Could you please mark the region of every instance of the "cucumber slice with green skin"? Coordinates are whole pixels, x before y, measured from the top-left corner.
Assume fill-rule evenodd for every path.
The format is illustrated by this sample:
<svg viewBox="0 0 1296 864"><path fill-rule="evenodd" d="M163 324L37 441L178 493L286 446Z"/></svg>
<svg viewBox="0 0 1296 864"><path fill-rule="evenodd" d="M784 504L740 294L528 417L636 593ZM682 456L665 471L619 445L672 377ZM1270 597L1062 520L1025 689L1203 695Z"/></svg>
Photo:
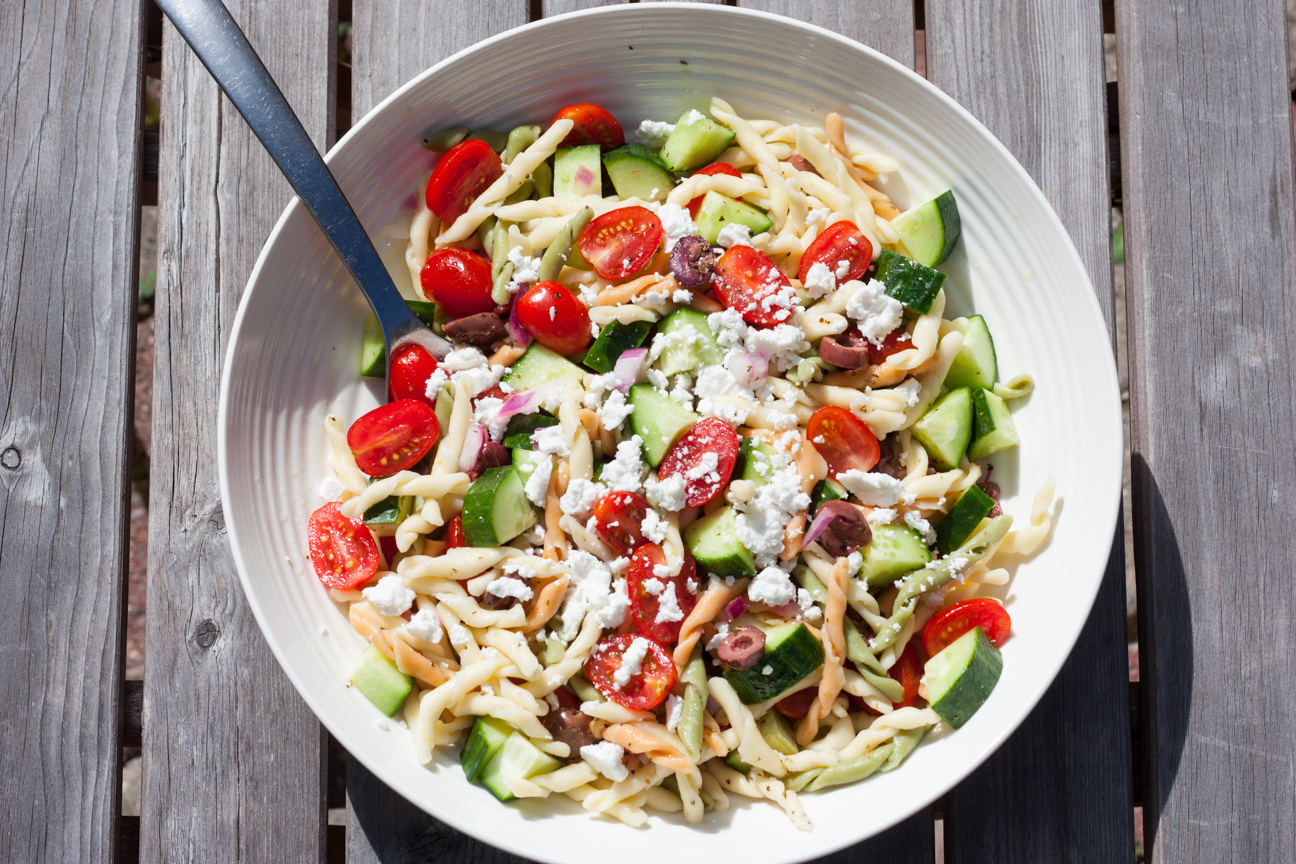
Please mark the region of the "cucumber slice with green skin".
<svg viewBox="0 0 1296 864"><path fill-rule="evenodd" d="M761 626L766 634L764 654L753 666L743 670L725 669L723 674L744 704L757 704L774 698L794 686L821 666L825 656L822 644L801 621L769 627Z"/></svg>
<svg viewBox="0 0 1296 864"><path fill-rule="evenodd" d="M698 228L698 234L714 246L718 241L718 237L725 227L732 223L737 223L747 227L752 237L769 230L773 223L765 212L747 203L738 201L713 190L706 193L694 221Z"/></svg>
<svg viewBox="0 0 1296 864"><path fill-rule="evenodd" d="M955 730L968 721L984 703L999 680L1003 666L1002 655L980 628L977 627L962 636L926 662L924 669L930 707Z"/></svg>
<svg viewBox="0 0 1296 864"><path fill-rule="evenodd" d="M994 507L995 501L978 486L970 486L959 498L949 512L935 528L936 538L936 550L943 556L948 555L963 544L973 533Z"/></svg>
<svg viewBox="0 0 1296 864"><path fill-rule="evenodd" d="M674 188L674 182L653 150L640 144L629 144L609 152L603 156L603 163L619 198L623 200L634 197L647 201L665 202L668 192Z"/></svg>
<svg viewBox="0 0 1296 864"><path fill-rule="evenodd" d="M449 424L452 413L454 399L451 388L447 386L443 386L438 392L435 402L434 411L437 417L440 430L448 430Z"/></svg>
<svg viewBox="0 0 1296 864"><path fill-rule="evenodd" d="M400 672L392 661L379 652L376 648L370 646L362 655L351 677L351 685L388 717L393 716L402 705L412 688L413 678Z"/></svg>
<svg viewBox="0 0 1296 864"><path fill-rule="evenodd" d="M899 216L891 223L898 233L903 244L914 260L933 268L950 254L961 234L961 221L956 201L951 190L946 190L934 199L917 206Z"/></svg>
<svg viewBox="0 0 1296 864"><path fill-rule="evenodd" d="M920 535L914 530L906 526L896 525L874 525L870 544L862 550L863 565L856 577L864 580L871 589L888 586L902 576L922 568L932 560L931 553Z"/></svg>
<svg viewBox="0 0 1296 864"><path fill-rule="evenodd" d="M823 503L834 500L843 500L848 496L846 490L833 480L826 478L817 483L812 492L809 516L812 518Z"/></svg>
<svg viewBox="0 0 1296 864"><path fill-rule="evenodd" d="M657 327L658 334L668 335L691 328L698 334L696 338L691 338L669 346L663 350L654 365L665 375L671 376L709 365L723 364L726 353L718 344L708 323L706 314L689 308L681 308L667 316Z"/></svg>
<svg viewBox="0 0 1296 864"><path fill-rule="evenodd" d="M879 257L876 278L886 286L886 293L908 308L921 314L928 313L946 278L945 274L891 250L883 250Z"/></svg>
<svg viewBox="0 0 1296 864"><path fill-rule="evenodd" d="M728 148L735 138L734 132L707 118L696 110L690 110L681 117L664 143L660 155L661 161L669 171L681 172L700 168L711 162Z"/></svg>
<svg viewBox="0 0 1296 864"><path fill-rule="evenodd" d="M568 683L571 688L583 702L603 702L607 700L588 679L582 670L574 674Z"/></svg>
<svg viewBox="0 0 1296 864"><path fill-rule="evenodd" d="M777 711L771 710L762 715L757 722L758 728L762 736L772 749L781 754L790 756L800 751L795 739L795 734L786 719Z"/></svg>
<svg viewBox="0 0 1296 864"><path fill-rule="evenodd" d="M989 390L979 389L973 392L973 401L975 421L974 436L968 450L968 458L975 461L1018 445L1020 441L1012 416L1004 400Z"/></svg>
<svg viewBox="0 0 1296 864"><path fill-rule="evenodd" d="M657 467L675 442L701 419L699 415L685 408L648 384L639 384L630 388L629 402L632 407L630 419L634 433L641 437L643 451L646 459L652 467Z"/></svg>
<svg viewBox="0 0 1296 864"><path fill-rule="evenodd" d="M736 514L732 507L724 507L691 523L684 531L683 539L698 565L707 571L720 576L749 577L756 574L755 562L750 553L737 539Z"/></svg>
<svg viewBox="0 0 1296 864"><path fill-rule="evenodd" d="M381 328L375 316L371 312L365 318L362 330L361 350L359 367L360 375L364 377L384 378L386 374L385 357L385 344ZM423 301L407 300L407 305L426 326L432 327L437 319L437 307L435 303Z"/></svg>
<svg viewBox="0 0 1296 864"><path fill-rule="evenodd" d="M912 428L913 434L925 447L940 471L947 471L958 467L964 456L972 439L973 427L973 401L971 391L967 388L958 388L947 393L935 402L932 406Z"/></svg>
<svg viewBox="0 0 1296 864"><path fill-rule="evenodd" d="M561 767L560 761L542 751L521 733L515 731L508 737L495 755L484 765L479 774L480 782L501 801L509 801L516 797L508 786L509 779L528 779L543 774L551 773Z"/></svg>
<svg viewBox="0 0 1296 864"><path fill-rule="evenodd" d="M463 504L462 521L465 539L470 547L495 547L503 545L535 524L538 518L535 508L525 496L524 481L514 465L491 468L481 475L470 487Z"/></svg>
<svg viewBox="0 0 1296 864"><path fill-rule="evenodd" d="M509 420L503 440L504 446L516 450L534 450L532 435L539 429L558 425L559 420L548 415L537 413L513 415Z"/></svg>
<svg viewBox="0 0 1296 864"><path fill-rule="evenodd" d="M743 438L740 449L741 470L735 469L740 479L751 481L758 488L770 482L774 472L773 459L776 451L770 445L754 437Z"/></svg>
<svg viewBox="0 0 1296 864"><path fill-rule="evenodd" d="M599 145L592 144L573 147L559 148L555 151L553 176L553 193L555 197L577 199L592 195L601 197L602 169Z"/></svg>
<svg viewBox="0 0 1296 864"><path fill-rule="evenodd" d="M513 727L498 719L486 716L479 716L475 721L460 756L461 764L468 782L477 782L482 770L497 754L514 731Z"/></svg>
<svg viewBox="0 0 1296 864"><path fill-rule="evenodd" d="M725 762L729 767L738 772L745 775L749 773L751 769L751 765L742 761L738 754L737 748L729 752L725 758Z"/></svg>
<svg viewBox="0 0 1296 864"><path fill-rule="evenodd" d="M503 380L515 390L535 389L541 385L563 377L569 377L579 382L584 373L580 367L560 355L537 342L533 342L522 356L510 368Z"/></svg>
<svg viewBox="0 0 1296 864"><path fill-rule="evenodd" d="M993 340L982 315L973 315L968 318L968 325L963 334L962 347L952 362L944 383L945 388L952 390L959 387L992 388L997 377L997 360Z"/></svg>
<svg viewBox="0 0 1296 864"><path fill-rule="evenodd" d="M626 325L618 321L613 321L600 331L599 335L590 346L582 362L587 366L597 372L604 373L611 372L620 356L627 350L640 347L652 327L652 321L636 321Z"/></svg>
<svg viewBox="0 0 1296 864"><path fill-rule="evenodd" d="M363 516L365 524L371 526L383 526L396 525L403 521L413 512L414 496L389 496L366 510Z"/></svg>

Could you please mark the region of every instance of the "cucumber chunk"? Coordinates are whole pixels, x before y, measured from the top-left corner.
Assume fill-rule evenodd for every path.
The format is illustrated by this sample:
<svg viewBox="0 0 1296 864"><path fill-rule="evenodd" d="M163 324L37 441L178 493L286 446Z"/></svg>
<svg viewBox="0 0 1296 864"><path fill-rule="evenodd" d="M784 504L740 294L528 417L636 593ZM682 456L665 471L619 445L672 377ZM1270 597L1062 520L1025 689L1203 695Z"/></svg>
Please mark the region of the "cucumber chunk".
<svg viewBox="0 0 1296 864"><path fill-rule="evenodd" d="M768 484L775 471L773 461L776 452L773 447L761 440L754 437L743 438L740 448L739 460L741 461L741 470L736 472L740 479L751 481L757 488Z"/></svg>
<svg viewBox="0 0 1296 864"><path fill-rule="evenodd" d="M460 756L461 764L468 782L477 782L482 770L497 754L514 731L512 727L503 721L487 716L477 716Z"/></svg>
<svg viewBox="0 0 1296 864"><path fill-rule="evenodd" d="M699 335L668 345L661 353L655 364L659 371L669 377L702 366L723 364L726 354L718 344L708 323L706 314L689 308L680 308L668 316L658 325L657 334L668 335L691 328Z"/></svg>
<svg viewBox="0 0 1296 864"><path fill-rule="evenodd" d="M762 736L772 749L781 754L790 756L800 751L795 739L795 734L787 720L777 710L771 710L762 715L757 722L758 728Z"/></svg>
<svg viewBox="0 0 1296 864"><path fill-rule="evenodd" d="M359 368L360 375L364 377L382 378L386 376L385 357L385 343L381 328L375 316L370 312L363 322ZM437 308L435 303L425 301L407 300L407 305L426 326L432 327L436 320Z"/></svg>
<svg viewBox="0 0 1296 864"><path fill-rule="evenodd" d="M946 275L914 260L889 250L883 250L879 257L876 278L886 286L886 293L913 311L924 314L930 311L931 305L946 279Z"/></svg>
<svg viewBox="0 0 1296 864"><path fill-rule="evenodd" d="M885 587L899 578L923 567L933 559L920 534L907 526L895 525L874 525L872 529L872 539L862 552L863 564L856 578L864 580L870 588Z"/></svg>
<svg viewBox="0 0 1296 864"><path fill-rule="evenodd" d="M956 201L951 190L946 190L934 199L919 205L900 215L892 222L905 248L915 261L931 267L941 262L950 254L961 234L961 221Z"/></svg>
<svg viewBox="0 0 1296 864"><path fill-rule="evenodd" d="M513 731L493 757L484 765L479 774L480 782L501 801L509 801L516 797L507 783L511 779L528 779L543 774L551 773L561 767L560 761L542 751L521 733Z"/></svg>
<svg viewBox="0 0 1296 864"><path fill-rule="evenodd" d="M949 512L935 528L937 550L943 557L963 545L994 507L995 501L978 486L970 486L959 498Z"/></svg>
<svg viewBox="0 0 1296 864"><path fill-rule="evenodd" d="M401 707L412 688L412 677L400 672L393 662L371 645L362 655L351 677L351 684L384 714L390 717Z"/></svg>
<svg viewBox="0 0 1296 864"><path fill-rule="evenodd" d="M973 315L968 318L968 325L963 335L962 347L952 362L944 383L945 387L950 390L960 387L991 388L997 378L997 361L993 340L982 315Z"/></svg>
<svg viewBox="0 0 1296 864"><path fill-rule="evenodd" d="M938 469L944 471L951 470L960 464L972 438L973 426L973 402L971 392L968 388L960 388L952 391L939 398L913 427L913 435L921 442L933 459Z"/></svg>
<svg viewBox="0 0 1296 864"><path fill-rule="evenodd" d="M675 442L702 418L647 384L631 386L629 400L632 410L630 420L634 433L641 437L643 451L646 459L652 467L657 467Z"/></svg>
<svg viewBox="0 0 1296 864"><path fill-rule="evenodd" d="M628 144L603 155L603 161L618 197L622 199L637 197L645 201L663 202L675 185L673 180L654 151L647 147L637 144Z"/></svg>
<svg viewBox="0 0 1296 864"><path fill-rule="evenodd" d="M817 483L812 492L809 513L811 519L823 503L834 500L844 500L848 494L842 486L833 480L826 478Z"/></svg>
<svg viewBox="0 0 1296 864"><path fill-rule="evenodd" d="M363 515L363 521L370 526L392 526L397 525L413 513L414 496L390 496L369 507Z"/></svg>
<svg viewBox="0 0 1296 864"><path fill-rule="evenodd" d="M968 458L974 461L983 459L993 454L1017 446L1020 442L1011 413L1004 400L989 390L980 389L973 391L973 401L975 420L974 436L968 450Z"/></svg>
<svg viewBox="0 0 1296 864"><path fill-rule="evenodd" d="M557 425L559 421L555 418L544 414L521 414L511 417L505 431L503 442L504 446L511 449L533 450L532 436L536 430Z"/></svg>
<svg viewBox="0 0 1296 864"><path fill-rule="evenodd" d="M535 508L525 496L524 481L514 465L491 468L481 475L470 487L463 504L462 521L465 539L470 547L496 547L508 542L535 524L538 518Z"/></svg>
<svg viewBox="0 0 1296 864"><path fill-rule="evenodd" d="M719 234L730 223L742 224L748 228L750 235L754 236L769 230L773 223L765 212L749 204L731 198L713 190L706 193L694 221L698 228L698 234L714 246L717 242Z"/></svg>
<svg viewBox="0 0 1296 864"><path fill-rule="evenodd" d="M742 761L738 753L738 749L733 749L725 756L725 762L729 767L738 772L745 775L749 773L752 766L747 763Z"/></svg>
<svg viewBox="0 0 1296 864"><path fill-rule="evenodd" d="M802 622L770 626L757 625L767 633L764 654L753 666L743 670L725 669L723 674L744 704L755 704L772 699L794 686L821 666L825 656L822 644Z"/></svg>
<svg viewBox="0 0 1296 864"><path fill-rule="evenodd" d="M664 143L660 157L666 168L674 172L681 172L703 167L725 151L735 138L734 132L707 118L697 110L690 110L681 117Z"/></svg>
<svg viewBox="0 0 1296 864"><path fill-rule="evenodd" d="M962 636L926 662L924 668L929 702L932 709L955 730L967 722L984 703L999 680L1003 666L1002 655L978 626L977 627Z"/></svg>
<svg viewBox="0 0 1296 864"><path fill-rule="evenodd" d="M695 521L684 530L683 539L698 565L707 571L720 576L748 577L756 574L755 562L750 553L737 538L736 513L731 507L723 507Z"/></svg>
<svg viewBox="0 0 1296 864"><path fill-rule="evenodd" d="M580 367L560 355L537 342L533 342L527 349L523 356L514 363L503 380L515 390L529 390L562 377L569 377L579 382L583 373Z"/></svg>
<svg viewBox="0 0 1296 864"><path fill-rule="evenodd" d="M630 349L640 347L652 327L652 321L636 321L629 324L624 324L618 321L612 321L600 331L599 335L590 346L583 360L584 365L600 373L611 372L621 354Z"/></svg>
<svg viewBox="0 0 1296 864"><path fill-rule="evenodd" d="M602 173L602 165L599 145L593 144L557 149L555 153L553 184L554 197L576 199L592 195L601 197Z"/></svg>

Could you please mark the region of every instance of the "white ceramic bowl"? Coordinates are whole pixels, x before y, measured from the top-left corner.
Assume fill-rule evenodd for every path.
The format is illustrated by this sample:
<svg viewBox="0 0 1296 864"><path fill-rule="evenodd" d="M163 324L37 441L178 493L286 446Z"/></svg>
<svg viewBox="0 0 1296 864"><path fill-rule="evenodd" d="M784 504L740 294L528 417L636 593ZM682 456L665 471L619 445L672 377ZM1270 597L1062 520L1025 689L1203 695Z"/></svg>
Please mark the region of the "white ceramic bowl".
<svg viewBox="0 0 1296 864"><path fill-rule="evenodd" d="M1025 520L1034 490L1051 474L1058 479L1060 517L1049 545L1018 572L1007 596L1015 633L1003 650L1005 672L990 699L964 728L919 747L900 770L802 799L816 829L801 834L769 803L742 803L696 827L656 814L642 832L587 814L566 800L498 804L485 789L465 783L454 752L443 752L430 770L415 763L403 728L380 729L378 712L346 683L364 644L312 574L304 531L327 466L323 418L331 410L350 420L377 403L378 389L356 375L360 325L368 308L305 209L294 200L267 241L239 309L222 386L220 452L222 495L229 535L248 599L270 646L304 699L351 754L406 798L447 823L486 842L546 862L696 860L788 862L815 858L884 830L947 791L983 761L1022 721L1058 673L1085 621L1107 560L1119 496L1121 433L1117 378L1100 312L1080 260L1058 219L1025 171L979 123L935 87L883 56L834 33L778 17L722 7L639 4L611 7L539 22L483 42L427 70L360 121L331 153L328 161L372 236L398 234L410 214L401 208L433 157L418 144L423 131L455 125L503 129L525 122L546 123L563 104L592 101L608 107L630 131L644 118L670 120L720 94L747 117L784 118L821 125L824 112L840 111L854 140L868 142L902 162L903 180L888 185L901 207L952 186L963 217L963 240L947 266L950 313L983 312L996 338L1002 377L1030 371L1037 391L1016 414L1021 452L994 459L1007 511Z"/></svg>

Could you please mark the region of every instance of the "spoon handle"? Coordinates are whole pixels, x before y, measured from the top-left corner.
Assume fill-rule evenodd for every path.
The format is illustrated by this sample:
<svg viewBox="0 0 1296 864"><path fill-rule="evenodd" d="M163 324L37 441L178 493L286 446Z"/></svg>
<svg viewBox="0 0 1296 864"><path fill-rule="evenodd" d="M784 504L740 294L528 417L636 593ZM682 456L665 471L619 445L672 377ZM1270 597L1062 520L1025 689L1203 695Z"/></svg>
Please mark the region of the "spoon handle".
<svg viewBox="0 0 1296 864"><path fill-rule="evenodd" d="M427 329L405 303L367 233L295 113L221 0L157 0L158 4L247 122L320 226L369 301L382 328L387 346L388 363L397 344L416 341L442 360L453 346Z"/></svg>

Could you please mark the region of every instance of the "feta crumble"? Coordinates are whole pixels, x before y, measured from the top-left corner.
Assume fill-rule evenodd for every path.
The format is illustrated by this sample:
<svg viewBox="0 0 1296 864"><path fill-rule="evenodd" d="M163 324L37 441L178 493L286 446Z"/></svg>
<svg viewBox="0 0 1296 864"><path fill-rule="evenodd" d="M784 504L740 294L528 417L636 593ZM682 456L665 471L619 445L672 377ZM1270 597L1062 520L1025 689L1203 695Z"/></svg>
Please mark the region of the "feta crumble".
<svg viewBox="0 0 1296 864"><path fill-rule="evenodd" d="M674 129L674 125L663 121L643 120L636 131L636 139L638 143L659 150L664 144L666 139Z"/></svg>
<svg viewBox="0 0 1296 864"><path fill-rule="evenodd" d="M824 263L815 262L809 270L803 283L811 298L820 298L834 291L837 285L836 277Z"/></svg>
<svg viewBox="0 0 1296 864"><path fill-rule="evenodd" d="M665 248L668 253L682 237L698 234L698 228L691 218L687 210L679 205L666 203L659 206L656 211L665 235Z"/></svg>
<svg viewBox="0 0 1296 864"><path fill-rule="evenodd" d="M642 669L642 663L651 648L652 642L640 636L634 639L622 655L622 663L613 675L613 681L617 689L623 689L629 684L632 677L640 673Z"/></svg>
<svg viewBox="0 0 1296 864"><path fill-rule="evenodd" d="M607 492L607 488L601 483L596 483L580 478L571 480L566 491L560 500L560 507L563 512L571 514L579 518L583 518L588 515L595 502Z"/></svg>
<svg viewBox="0 0 1296 864"><path fill-rule="evenodd" d="M867 520L870 525L885 525L894 523L898 517L898 512L894 509L884 508L878 507L868 514Z"/></svg>
<svg viewBox="0 0 1296 864"><path fill-rule="evenodd" d="M552 473L553 465L553 459L550 455L543 458L530 461L531 471L524 484L524 492L528 500L538 507L543 507Z"/></svg>
<svg viewBox="0 0 1296 864"><path fill-rule="evenodd" d="M616 431L630 415L633 409L627 402L624 395L618 390L612 390L598 411L603 427L611 431Z"/></svg>
<svg viewBox="0 0 1296 864"><path fill-rule="evenodd" d="M845 310L848 316L857 321L861 334L876 346L880 347L887 336L901 325L903 308L902 304L885 293L885 285L874 278L867 283L859 283L859 288L855 291L847 302Z"/></svg>
<svg viewBox="0 0 1296 864"><path fill-rule="evenodd" d="M745 225L735 222L730 222L717 234L717 244L726 249L740 245L750 245L751 241L750 231Z"/></svg>
<svg viewBox="0 0 1296 864"><path fill-rule="evenodd" d="M836 480L864 504L879 507L890 507L899 502L904 489L902 481L885 474L850 469L838 475Z"/></svg>
<svg viewBox="0 0 1296 864"><path fill-rule="evenodd" d="M676 585L673 581L665 584L664 590L660 595L659 609L655 621L659 624L681 621L685 616L678 602Z"/></svg>
<svg viewBox="0 0 1296 864"><path fill-rule="evenodd" d="M493 580L487 588L487 593L497 597L513 597L524 602L533 597L533 590L521 580L510 576L503 576Z"/></svg>
<svg viewBox="0 0 1296 864"><path fill-rule="evenodd" d="M365 599L371 602L380 614L391 617L401 615L408 610L415 600L415 592L408 587L403 578L395 574L386 575L374 586L363 590L362 594Z"/></svg>
<svg viewBox="0 0 1296 864"><path fill-rule="evenodd" d="M685 492L686 482L683 475L676 474L663 480L650 477L645 484L646 497L652 505L668 512L677 512L685 507Z"/></svg>
<svg viewBox="0 0 1296 864"><path fill-rule="evenodd" d="M536 452L543 454L561 456L568 455L569 449L560 425L555 425L538 429L532 434L532 442Z"/></svg>
<svg viewBox="0 0 1296 864"><path fill-rule="evenodd" d="M925 543L932 546L936 541L936 536L935 532L927 519L923 518L917 511L909 511L904 514L904 521L910 528L918 532L923 538Z"/></svg>
<svg viewBox="0 0 1296 864"><path fill-rule="evenodd" d="M618 445L615 458L604 466L601 479L610 491L625 491L637 493L641 490L644 470L642 459L642 439L637 434L630 439L623 441Z"/></svg>
<svg viewBox="0 0 1296 864"><path fill-rule="evenodd" d="M614 782L619 782L626 779L629 775L628 769L624 766L623 761L625 751L620 745L607 741L601 741L595 744L582 746L580 750L581 758L606 778Z"/></svg>
<svg viewBox="0 0 1296 864"><path fill-rule="evenodd" d="M655 510L649 509L646 514L641 525L641 529L645 537L653 543L660 544L666 540L668 526L666 522L659 517Z"/></svg>
<svg viewBox="0 0 1296 864"><path fill-rule="evenodd" d="M761 602L773 607L782 606L797 598L797 591L787 573L779 567L769 565L759 572L749 586L747 591L749 599L755 602ZM782 531L780 531L780 542L782 538Z"/></svg>
<svg viewBox="0 0 1296 864"><path fill-rule="evenodd" d="M419 609L405 626L406 631L417 638L428 642L435 643L440 641L444 632L440 621L436 614L430 609Z"/></svg>
<svg viewBox="0 0 1296 864"><path fill-rule="evenodd" d="M509 418L500 416L500 410L504 400L496 397L486 397L477 400L474 410L474 419L481 428L485 429L491 441L497 442L501 440L508 424Z"/></svg>
<svg viewBox="0 0 1296 864"><path fill-rule="evenodd" d="M666 726L669 732L675 732L682 714L682 699L672 694L667 696L666 705Z"/></svg>
<svg viewBox="0 0 1296 864"><path fill-rule="evenodd" d="M320 498L326 502L334 502L340 500L342 494L346 491L346 487L335 477L330 476L324 478L319 485L318 493Z"/></svg>

